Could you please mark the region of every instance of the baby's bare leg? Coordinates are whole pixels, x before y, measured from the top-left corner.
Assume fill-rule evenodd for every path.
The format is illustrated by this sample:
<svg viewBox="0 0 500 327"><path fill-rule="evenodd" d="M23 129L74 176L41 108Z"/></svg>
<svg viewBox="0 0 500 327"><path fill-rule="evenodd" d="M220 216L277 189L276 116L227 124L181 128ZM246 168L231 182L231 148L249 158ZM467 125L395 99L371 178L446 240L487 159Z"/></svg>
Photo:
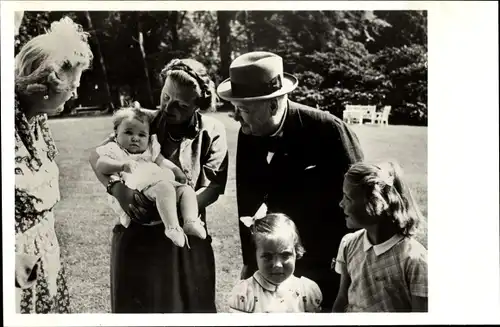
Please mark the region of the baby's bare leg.
<svg viewBox="0 0 500 327"><path fill-rule="evenodd" d="M206 231L203 222L198 218L199 213L198 208L197 197L194 189L187 185L181 185L177 187L177 192L179 200L179 208L184 222L184 226L183 228L186 234L196 236L202 239L206 239Z"/></svg>
<svg viewBox="0 0 500 327"><path fill-rule="evenodd" d="M189 221L196 220L199 214L198 209L197 197L195 192L193 188L187 185L179 185L176 189L180 213L184 222L185 223Z"/></svg>
<svg viewBox="0 0 500 327"><path fill-rule="evenodd" d="M177 199L176 190L170 181L161 181L144 191L145 195L154 199L161 218L165 226L165 234L178 246L183 247L185 244L185 235L179 223L177 212Z"/></svg>

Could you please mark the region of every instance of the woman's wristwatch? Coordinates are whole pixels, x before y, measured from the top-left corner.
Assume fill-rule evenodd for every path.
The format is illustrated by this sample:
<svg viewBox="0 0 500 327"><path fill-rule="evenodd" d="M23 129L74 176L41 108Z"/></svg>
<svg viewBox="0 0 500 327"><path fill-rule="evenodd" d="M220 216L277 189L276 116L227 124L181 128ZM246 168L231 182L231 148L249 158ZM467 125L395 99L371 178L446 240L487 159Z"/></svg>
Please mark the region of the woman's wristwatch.
<svg viewBox="0 0 500 327"><path fill-rule="evenodd" d="M121 178L117 177L119 176L111 175L106 188L108 194L112 195L111 190L113 186L117 183L121 183Z"/></svg>

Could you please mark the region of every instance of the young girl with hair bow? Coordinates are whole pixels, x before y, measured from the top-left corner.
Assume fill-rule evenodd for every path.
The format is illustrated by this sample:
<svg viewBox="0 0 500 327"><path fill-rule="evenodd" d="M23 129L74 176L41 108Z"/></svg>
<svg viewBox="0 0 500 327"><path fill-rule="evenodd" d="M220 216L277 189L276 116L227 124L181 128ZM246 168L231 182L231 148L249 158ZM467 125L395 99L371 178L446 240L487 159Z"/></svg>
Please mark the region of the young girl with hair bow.
<svg viewBox="0 0 500 327"><path fill-rule="evenodd" d="M251 229L253 241L255 245L258 270L248 279L239 281L233 289L229 304L231 312L259 313L280 312L319 312L322 299L321 291L315 282L305 277L298 278L293 275L296 260L301 258L305 251L301 243L297 229L293 221L284 214L276 213L266 215L267 209L264 203L253 217L242 217L240 220Z"/></svg>

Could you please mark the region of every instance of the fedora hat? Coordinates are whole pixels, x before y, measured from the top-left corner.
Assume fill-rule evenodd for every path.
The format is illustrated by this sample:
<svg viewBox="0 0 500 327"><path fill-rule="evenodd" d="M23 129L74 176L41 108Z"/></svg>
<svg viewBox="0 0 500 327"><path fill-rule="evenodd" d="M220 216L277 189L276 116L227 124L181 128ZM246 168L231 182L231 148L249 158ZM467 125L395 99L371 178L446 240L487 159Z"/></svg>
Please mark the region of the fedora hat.
<svg viewBox="0 0 500 327"><path fill-rule="evenodd" d="M298 86L298 81L295 76L283 72L283 61L281 57L269 52L257 51L244 54L238 57L231 63L229 71L230 77L218 85L217 92L220 98L230 101L235 100L242 101L261 100L273 98L286 94L294 90Z"/></svg>

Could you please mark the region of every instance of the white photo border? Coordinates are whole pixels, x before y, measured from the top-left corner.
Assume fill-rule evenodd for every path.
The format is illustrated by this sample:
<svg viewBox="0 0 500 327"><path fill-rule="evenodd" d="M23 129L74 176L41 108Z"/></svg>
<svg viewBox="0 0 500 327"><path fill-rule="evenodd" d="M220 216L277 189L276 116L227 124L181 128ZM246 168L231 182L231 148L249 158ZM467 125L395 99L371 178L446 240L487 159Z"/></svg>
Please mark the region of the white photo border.
<svg viewBox="0 0 500 327"><path fill-rule="evenodd" d="M244 1L6 1L1 3L1 26L2 132L2 208L4 325L9 326L93 326L238 325L282 325L435 324L500 324L499 222L498 127L498 2L382 1ZM429 248L429 312L424 314L256 314L244 317L232 314L123 315L101 314L39 315L20 315L14 313L14 232L12 226L14 214L13 176L14 154L13 56L14 51L13 12L18 10L240 10L244 8L251 10L281 10L285 8L297 10L332 10L375 9L428 10L429 70L428 184Z"/></svg>

